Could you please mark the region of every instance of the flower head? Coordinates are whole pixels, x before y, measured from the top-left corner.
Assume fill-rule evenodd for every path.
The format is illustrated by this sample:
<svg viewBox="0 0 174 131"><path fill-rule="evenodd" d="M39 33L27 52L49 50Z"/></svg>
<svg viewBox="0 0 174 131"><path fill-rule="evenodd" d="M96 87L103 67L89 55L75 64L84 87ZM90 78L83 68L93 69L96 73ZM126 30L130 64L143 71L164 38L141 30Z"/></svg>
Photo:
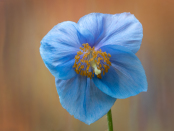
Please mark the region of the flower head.
<svg viewBox="0 0 174 131"><path fill-rule="evenodd" d="M46 66L55 78L56 86L62 106L72 115L76 118L88 124L93 123L107 113L113 105L117 98L123 99L137 94L143 91L147 91L147 85L146 76L142 64L136 56L135 53L139 50L143 36L142 25L132 14L128 13L115 14L115 15L96 13L92 13L83 17L76 23L68 21L56 25L41 41L40 52L42 58Z"/></svg>

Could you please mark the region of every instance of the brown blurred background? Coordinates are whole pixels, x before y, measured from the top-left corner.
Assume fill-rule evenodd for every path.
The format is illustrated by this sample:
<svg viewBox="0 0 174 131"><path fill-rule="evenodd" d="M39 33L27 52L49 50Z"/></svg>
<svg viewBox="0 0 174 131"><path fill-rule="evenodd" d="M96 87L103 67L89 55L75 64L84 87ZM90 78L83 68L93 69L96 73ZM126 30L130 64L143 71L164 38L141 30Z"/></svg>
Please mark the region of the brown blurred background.
<svg viewBox="0 0 174 131"><path fill-rule="evenodd" d="M170 0L0 0L0 131L107 131L107 121L106 116L89 126L71 116L60 104L53 77L45 66L40 56L39 49L41 40L52 27L57 24L64 21L73 21L77 22L79 18L86 14L93 12L109 13L111 14L125 12L131 12L137 17L142 24L144 29L144 36L141 48L137 54L140 59L141 60L146 72L148 83L148 92L126 99L118 99L112 108L113 117L114 131L174 131L174 125L174 58L174 1Z"/></svg>

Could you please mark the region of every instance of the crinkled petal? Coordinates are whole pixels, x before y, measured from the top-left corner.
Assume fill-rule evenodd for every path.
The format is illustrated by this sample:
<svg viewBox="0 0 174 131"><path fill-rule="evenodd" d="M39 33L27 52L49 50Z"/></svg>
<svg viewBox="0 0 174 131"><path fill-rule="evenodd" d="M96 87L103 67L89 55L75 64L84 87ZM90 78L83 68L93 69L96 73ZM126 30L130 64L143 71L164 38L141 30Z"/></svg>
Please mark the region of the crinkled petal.
<svg viewBox="0 0 174 131"><path fill-rule="evenodd" d="M93 81L88 78L78 75L68 80L64 80L58 79L56 77L56 86L60 101L63 107L72 115L74 115L74 117L86 123L86 124L90 124L96 121L107 113L113 105L116 99L111 97L107 95L101 91L94 85Z"/></svg>
<svg viewBox="0 0 174 131"><path fill-rule="evenodd" d="M81 47L83 43L93 42L93 37L91 33L83 28L78 26L76 23L72 22L64 22L57 25L50 31L48 33L42 40L41 42L40 51L41 56L46 66L54 76L60 79L69 79L74 76L76 75L76 74L73 68L72 69L75 60L74 59L75 56L80 49L78 48Z"/></svg>
<svg viewBox="0 0 174 131"><path fill-rule="evenodd" d="M100 37L103 32L103 14L97 13L92 13L87 15L86 15L80 18L78 22L78 25L82 27L83 27L91 32L95 39L94 38L94 43L91 44L91 46L95 46L94 45Z"/></svg>
<svg viewBox="0 0 174 131"><path fill-rule="evenodd" d="M125 47L129 49L133 52L135 53L139 50L141 43L143 35L143 31L141 23L137 20L135 16L129 13L124 13L112 15L111 14L91 13L81 18L78 23L81 26L87 29L94 35L95 39L95 43L96 49L100 48L101 46L108 45L120 45Z"/></svg>
<svg viewBox="0 0 174 131"><path fill-rule="evenodd" d="M97 79L99 78L94 77L94 82L95 84L100 90L114 98L119 98L121 99L136 95L141 92L143 91L147 91L147 82L145 72L141 63L137 56L132 52L126 48L122 46L114 45L110 45L106 46L102 46L101 50L111 54L111 56L110 60L112 64L110 68L107 73L103 76L102 75L102 79Z"/></svg>

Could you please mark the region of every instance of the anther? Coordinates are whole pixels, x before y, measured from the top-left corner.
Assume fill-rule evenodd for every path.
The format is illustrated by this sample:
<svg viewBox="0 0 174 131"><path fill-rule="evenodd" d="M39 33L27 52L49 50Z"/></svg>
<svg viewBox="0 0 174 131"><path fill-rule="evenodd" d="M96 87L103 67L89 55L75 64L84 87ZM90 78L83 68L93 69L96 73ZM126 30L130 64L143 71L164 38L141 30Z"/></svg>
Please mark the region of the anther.
<svg viewBox="0 0 174 131"><path fill-rule="evenodd" d="M73 66L73 69L74 67L77 74L81 73L80 74L80 75L89 77L91 80L95 75L100 79L102 79L102 75L105 75L108 71L110 65L111 67L111 62L109 60L111 56L109 53L104 52L103 53L101 49L97 51L96 52L94 47L91 48L87 42L86 44L82 44L83 47L81 47L79 48L83 51L78 51L76 56L75 57L75 62Z"/></svg>

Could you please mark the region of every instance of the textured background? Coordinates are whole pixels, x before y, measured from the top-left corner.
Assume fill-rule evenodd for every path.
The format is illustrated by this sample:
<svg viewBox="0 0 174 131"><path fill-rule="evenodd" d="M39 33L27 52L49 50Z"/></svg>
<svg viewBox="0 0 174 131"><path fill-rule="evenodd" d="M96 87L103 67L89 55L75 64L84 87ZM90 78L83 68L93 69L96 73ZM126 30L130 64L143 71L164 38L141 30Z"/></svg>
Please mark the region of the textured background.
<svg viewBox="0 0 174 131"><path fill-rule="evenodd" d="M53 77L45 66L40 56L39 51L40 42L44 35L56 24L67 20L77 22L79 18L86 14L93 12L109 13L114 14L114 13L129 12L133 13L139 20L142 24L144 29L144 36L141 48L137 54L141 61L146 71L149 88L147 93L140 93L139 95L125 99L118 99L112 109L113 115L114 131L173 131L174 125L174 78L174 7L173 9L174 1L170 0L0 0L0 131L106 131L107 127L106 116L89 126L72 117L60 104Z"/></svg>

